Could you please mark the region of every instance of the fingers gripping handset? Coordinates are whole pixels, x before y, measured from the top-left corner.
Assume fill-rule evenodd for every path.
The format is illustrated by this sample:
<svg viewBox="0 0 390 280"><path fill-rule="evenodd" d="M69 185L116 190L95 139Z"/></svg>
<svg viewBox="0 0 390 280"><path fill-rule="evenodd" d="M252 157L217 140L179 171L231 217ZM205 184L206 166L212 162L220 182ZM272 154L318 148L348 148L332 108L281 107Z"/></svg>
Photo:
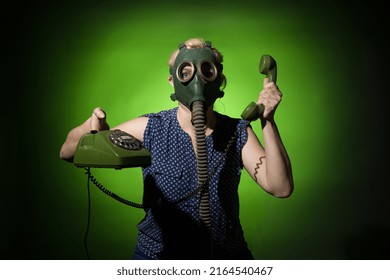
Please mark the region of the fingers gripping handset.
<svg viewBox="0 0 390 280"><path fill-rule="evenodd" d="M260 60L259 67L259 72L267 77L269 82L274 82L276 85L277 75L277 65L275 60L272 56L268 55L263 55ZM254 102L251 102L245 109L240 116L244 119L249 121L253 121L260 117L263 113L265 107L261 104L259 105Z"/></svg>

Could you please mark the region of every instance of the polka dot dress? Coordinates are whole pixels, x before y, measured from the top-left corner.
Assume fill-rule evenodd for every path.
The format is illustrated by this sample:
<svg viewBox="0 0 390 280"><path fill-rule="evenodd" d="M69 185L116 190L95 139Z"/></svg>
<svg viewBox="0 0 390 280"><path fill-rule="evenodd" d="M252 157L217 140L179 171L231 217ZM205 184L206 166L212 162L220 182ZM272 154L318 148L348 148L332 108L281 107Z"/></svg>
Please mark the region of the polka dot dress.
<svg viewBox="0 0 390 280"><path fill-rule="evenodd" d="M177 108L147 115L149 119L144 135L144 146L151 152L152 158L151 165L143 169L145 217L138 225L138 249L153 259L207 259L211 249L202 242L202 233L200 229L199 202L199 196L197 192L197 170L196 155L189 135L181 129L177 119ZM249 252L243 234L239 218L239 208L238 187L242 170L241 151L247 140L247 121L231 118L216 112L216 126L212 134L206 137L208 158L210 203L213 242L212 249L213 258L224 259L237 259L242 255Z"/></svg>

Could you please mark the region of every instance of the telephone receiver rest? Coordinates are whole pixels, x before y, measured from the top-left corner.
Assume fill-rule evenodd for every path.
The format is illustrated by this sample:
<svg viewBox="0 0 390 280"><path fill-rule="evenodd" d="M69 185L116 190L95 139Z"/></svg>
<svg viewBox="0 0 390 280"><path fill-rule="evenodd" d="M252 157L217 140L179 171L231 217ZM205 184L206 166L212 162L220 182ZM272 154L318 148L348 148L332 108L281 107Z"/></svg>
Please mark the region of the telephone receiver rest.
<svg viewBox="0 0 390 280"><path fill-rule="evenodd" d="M262 74L266 75L268 78L269 82L273 82L276 83L277 75L277 65L275 60L272 56L268 55L263 55L260 60L259 67L259 72ZM258 105L254 102L251 102L245 109L242 113L241 115L242 119L244 119L249 121L253 121L260 117L263 113L264 109L264 107L262 104Z"/></svg>

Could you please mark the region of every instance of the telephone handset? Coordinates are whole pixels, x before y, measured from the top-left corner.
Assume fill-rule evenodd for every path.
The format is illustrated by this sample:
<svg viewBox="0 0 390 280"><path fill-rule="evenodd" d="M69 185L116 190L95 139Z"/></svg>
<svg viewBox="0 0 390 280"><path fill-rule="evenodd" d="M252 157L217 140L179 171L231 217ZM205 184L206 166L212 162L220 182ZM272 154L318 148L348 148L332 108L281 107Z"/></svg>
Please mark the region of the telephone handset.
<svg viewBox="0 0 390 280"><path fill-rule="evenodd" d="M276 85L277 75L277 65L275 60L272 56L268 55L263 55L261 58L259 65L259 69L260 73L265 75L269 78L269 82L274 82ZM240 116L244 119L249 121L253 121L260 117L263 113L264 109L264 107L262 104L258 105L254 102L251 102L245 109Z"/></svg>
<svg viewBox="0 0 390 280"><path fill-rule="evenodd" d="M79 141L74 157L74 165L78 167L88 167L111 168L119 169L129 167L141 167L150 165L151 161L151 154L138 140L131 135L121 130L107 130L98 132L93 131L84 135Z"/></svg>

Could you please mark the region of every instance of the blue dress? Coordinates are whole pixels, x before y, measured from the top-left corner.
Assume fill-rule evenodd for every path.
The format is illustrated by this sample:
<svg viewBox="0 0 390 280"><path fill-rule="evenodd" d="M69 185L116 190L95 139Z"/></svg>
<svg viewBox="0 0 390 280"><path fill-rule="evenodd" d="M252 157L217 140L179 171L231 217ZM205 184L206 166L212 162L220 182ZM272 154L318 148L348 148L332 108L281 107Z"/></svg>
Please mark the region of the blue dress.
<svg viewBox="0 0 390 280"><path fill-rule="evenodd" d="M197 187L197 166L195 152L189 135L181 129L177 119L177 108L146 115L149 119L144 135L144 145L151 153L152 161L150 166L143 168L144 190L143 203L145 207L145 218L138 224L137 251L152 259L209 259L211 249L213 259L251 259L252 257L245 240L239 217L239 206L238 187L243 166L241 158L241 151L247 140L247 131L248 121L231 118L216 112L216 125L212 134L206 137L206 141L208 157L210 204L212 227L212 248L205 247L201 237L199 207L199 195L196 191Z"/></svg>

